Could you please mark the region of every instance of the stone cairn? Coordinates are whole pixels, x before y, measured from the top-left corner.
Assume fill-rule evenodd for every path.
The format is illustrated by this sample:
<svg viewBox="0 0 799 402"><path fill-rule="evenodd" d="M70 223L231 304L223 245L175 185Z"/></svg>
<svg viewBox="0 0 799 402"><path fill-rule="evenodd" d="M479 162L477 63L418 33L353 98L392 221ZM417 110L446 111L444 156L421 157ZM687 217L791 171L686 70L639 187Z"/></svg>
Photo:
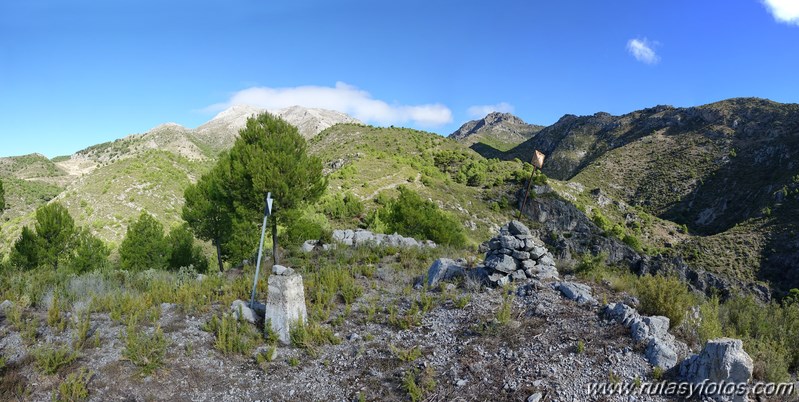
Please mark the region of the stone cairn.
<svg viewBox="0 0 799 402"><path fill-rule="evenodd" d="M486 256L484 264L488 274L488 279L491 284L497 286L503 286L512 281L523 281L529 278L540 280L549 279L558 279L558 274L553 257L541 241L532 235L529 229L519 221L514 220L501 227L498 235L481 246L481 251L486 251Z"/></svg>

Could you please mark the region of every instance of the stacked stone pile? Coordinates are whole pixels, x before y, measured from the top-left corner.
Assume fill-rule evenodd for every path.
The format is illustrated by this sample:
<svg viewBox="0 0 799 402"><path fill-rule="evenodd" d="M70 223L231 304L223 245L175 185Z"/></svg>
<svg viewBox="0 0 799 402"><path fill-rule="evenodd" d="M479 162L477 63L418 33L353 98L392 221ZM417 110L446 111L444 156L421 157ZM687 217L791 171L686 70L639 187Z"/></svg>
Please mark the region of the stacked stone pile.
<svg viewBox="0 0 799 402"><path fill-rule="evenodd" d="M532 235L529 229L519 221L514 220L500 228L499 234L480 247L487 251L484 265L488 273L488 279L492 285L503 286L512 281L521 281L531 278L539 280L550 279L558 279L558 274L553 257L541 241Z"/></svg>

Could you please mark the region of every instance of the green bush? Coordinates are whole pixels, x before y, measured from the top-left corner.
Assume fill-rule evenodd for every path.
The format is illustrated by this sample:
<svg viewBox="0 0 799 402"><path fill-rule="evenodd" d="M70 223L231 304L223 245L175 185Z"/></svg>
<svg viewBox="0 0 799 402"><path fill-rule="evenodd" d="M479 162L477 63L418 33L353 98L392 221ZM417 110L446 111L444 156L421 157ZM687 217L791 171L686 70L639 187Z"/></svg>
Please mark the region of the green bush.
<svg viewBox="0 0 799 402"><path fill-rule="evenodd" d="M321 209L323 213L332 219L342 219L353 218L361 215L364 211L364 205L358 198L351 193L347 192L348 193L330 196L323 198L321 202Z"/></svg>
<svg viewBox="0 0 799 402"><path fill-rule="evenodd" d="M139 367L143 375L150 375L163 365L169 341L164 335L160 327L156 327L154 331L150 334L143 330L138 330L134 320L130 321L127 327L125 342L125 348L123 351L123 356L134 364Z"/></svg>
<svg viewBox="0 0 799 402"><path fill-rule="evenodd" d="M592 219L592 221L597 227L606 232L611 229L612 225L611 221L602 214L599 210L595 210Z"/></svg>
<svg viewBox="0 0 799 402"><path fill-rule="evenodd" d="M623 236L623 242L635 250L639 252L642 250L642 244L640 240L636 236L629 234Z"/></svg>
<svg viewBox="0 0 799 402"><path fill-rule="evenodd" d="M744 342L744 347L751 356L755 362L755 377L760 380L778 382L787 379L790 371L799 369L799 305L791 300L784 300L782 304L775 302L764 304L760 303L752 296L743 297L737 296L731 298L719 307L719 317L725 336L741 338Z"/></svg>
<svg viewBox="0 0 799 402"><path fill-rule="evenodd" d="M203 253L202 247L195 244L195 240L187 225L183 224L172 229L166 239L170 251L168 265L170 269L177 270L183 267L193 266L198 273L204 273L208 271L209 263L208 259Z"/></svg>
<svg viewBox="0 0 799 402"><path fill-rule="evenodd" d="M88 230L84 229L79 231L75 239L75 244L72 255L68 263L68 267L75 273L83 273L101 270L107 267L110 250L103 241L93 235Z"/></svg>
<svg viewBox="0 0 799 402"><path fill-rule="evenodd" d="M260 342L261 338L260 334L254 330L248 323L243 322L228 314L225 314L220 317L214 316L203 328L205 331L213 333L216 339L214 343L214 347L224 354L229 354L236 353L244 355L249 354L254 347Z"/></svg>
<svg viewBox="0 0 799 402"><path fill-rule="evenodd" d="M659 275L645 275L640 277L637 286L637 292L641 303L640 308L642 313L650 315L659 315L669 317L671 326L675 327L681 324L687 310L694 304L694 300L686 284L676 277Z"/></svg>
<svg viewBox="0 0 799 402"><path fill-rule="evenodd" d="M323 214L308 212L292 211L292 213L287 215L286 223L287 225L286 230L279 236L282 243L291 246L298 246L307 240L321 240L326 243L332 242L332 236L331 232L327 227L327 219Z"/></svg>
<svg viewBox="0 0 799 402"><path fill-rule="evenodd" d="M56 346L51 344L47 344L34 349L31 352L35 360L35 364L38 370L44 374L54 374L59 368L72 362L79 357L79 354L67 346Z"/></svg>
<svg viewBox="0 0 799 402"><path fill-rule="evenodd" d="M439 244L457 247L463 247L466 243L466 238L463 227L455 217L439 209L435 203L423 199L416 193L406 187L399 187L400 195L384 209L378 212L380 219L385 222L390 232L396 232L406 236L432 240Z"/></svg>
<svg viewBox="0 0 799 402"><path fill-rule="evenodd" d="M580 274L588 274L592 272L596 271L600 268L605 266L607 258L607 253L600 253L599 255L593 256L587 252L586 254L582 255L579 262L575 268L575 273Z"/></svg>
<svg viewBox="0 0 799 402"><path fill-rule="evenodd" d="M78 372L69 374L63 382L59 386L53 397L53 401L64 402L75 402L87 400L89 395L87 387L88 383L94 375L94 373L86 369L82 369Z"/></svg>
<svg viewBox="0 0 799 402"><path fill-rule="evenodd" d="M163 225L146 212L143 212L137 221L133 223L128 227L126 236L119 247L120 265L122 269L134 271L141 271L149 269L162 269L167 267L169 256L169 244L164 236Z"/></svg>

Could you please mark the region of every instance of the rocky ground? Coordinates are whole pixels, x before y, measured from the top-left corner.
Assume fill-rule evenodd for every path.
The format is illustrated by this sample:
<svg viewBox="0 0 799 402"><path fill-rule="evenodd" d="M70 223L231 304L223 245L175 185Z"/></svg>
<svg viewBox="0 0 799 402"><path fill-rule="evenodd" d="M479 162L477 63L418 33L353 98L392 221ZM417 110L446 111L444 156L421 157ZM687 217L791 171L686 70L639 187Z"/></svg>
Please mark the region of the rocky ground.
<svg viewBox="0 0 799 402"><path fill-rule="evenodd" d="M423 389L423 401L654 401L667 399L659 396L593 396L588 393L588 383L653 381L653 366L645 342L633 342L630 324L605 313L605 303L631 302L629 295L617 294L602 285L576 287L577 296L565 290L563 283L575 280L546 268L543 279L516 277L502 288L480 284L471 273L485 268L466 268L466 275L431 288L419 286L420 279L381 261L373 277L358 279L366 290L347 313L343 305L332 315L343 317L332 325L340 344L317 347L313 352L288 346L278 346L275 360L258 364L256 354L267 350L263 345L249 355L225 355L214 348L214 335L201 329L214 315L230 307L216 304L209 312L198 316L188 315L176 304L162 304L158 323L170 342L164 365L153 374L144 377L137 367L123 357L125 326L115 322L105 313L91 314L90 343L74 363L49 376L36 370L20 333L12 328L3 312L0 322L0 350L6 359L1 395L8 400L48 400L68 372L84 366L94 373L88 384L90 401L297 401L410 400L406 379L412 376ZM390 322L391 309L400 316L426 299L430 307L420 314L421 319L404 329ZM71 329L57 334L45 325L36 342L69 342ZM679 360L686 359L688 350L675 347ZM20 391L19 384L27 385L28 395Z"/></svg>

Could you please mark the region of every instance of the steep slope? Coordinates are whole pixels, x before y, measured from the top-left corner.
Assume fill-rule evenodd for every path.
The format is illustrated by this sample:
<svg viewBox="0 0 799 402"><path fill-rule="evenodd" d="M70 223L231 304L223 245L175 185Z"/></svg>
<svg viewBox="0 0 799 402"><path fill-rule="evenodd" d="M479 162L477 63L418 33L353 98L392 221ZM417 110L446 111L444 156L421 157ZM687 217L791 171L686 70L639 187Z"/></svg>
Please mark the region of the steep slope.
<svg viewBox="0 0 799 402"><path fill-rule="evenodd" d="M466 182L460 182L436 164L436 155L451 153L462 155L470 162L486 161L481 156L455 142L432 133L402 128L378 128L370 126L347 124L339 124L324 131L310 141L310 151L321 158L329 173L329 192L333 194L350 192L364 201L378 198L382 194L393 196L397 194L396 188L403 185L438 203L439 207L454 214L462 221L467 229L467 236L475 243L497 229L499 224L507 218L508 210L502 210L495 205L515 189L515 184L504 185L514 172L523 168L520 162L494 162L486 173L485 185L470 185ZM377 205L372 202L366 202L367 209L371 209Z"/></svg>
<svg viewBox="0 0 799 402"><path fill-rule="evenodd" d="M652 252L682 258L695 269L719 273L746 281L765 280L785 290L799 285L799 245L795 240L797 217L796 200L799 186L799 105L778 103L760 99L740 98L689 108L660 106L619 116L602 113L580 117L567 115L523 144L504 154L504 158L528 158L535 148L548 155L543 171L551 177L568 181L582 190L568 195L581 208L592 214L595 208L631 230L641 225L642 220L636 217L651 214L678 224L656 236L644 230L642 239L652 247Z"/></svg>
<svg viewBox="0 0 799 402"><path fill-rule="evenodd" d="M544 127L527 123L515 116L509 113L492 112L482 119L470 121L464 124L457 130L448 136L468 146L479 143L499 151L506 151L518 145L532 137Z"/></svg>
<svg viewBox="0 0 799 402"><path fill-rule="evenodd" d="M655 107L620 116L598 113L592 116L579 117L568 115L504 155L508 159L516 157L527 159L535 148L548 155L543 171L551 177L563 180L572 180L607 191L616 198L642 207L649 212L686 225L694 231L711 234L726 230L748 219L760 216L763 209L774 204L779 190L793 182L792 177L799 173L799 105L778 103L760 99L740 98L692 108Z"/></svg>

